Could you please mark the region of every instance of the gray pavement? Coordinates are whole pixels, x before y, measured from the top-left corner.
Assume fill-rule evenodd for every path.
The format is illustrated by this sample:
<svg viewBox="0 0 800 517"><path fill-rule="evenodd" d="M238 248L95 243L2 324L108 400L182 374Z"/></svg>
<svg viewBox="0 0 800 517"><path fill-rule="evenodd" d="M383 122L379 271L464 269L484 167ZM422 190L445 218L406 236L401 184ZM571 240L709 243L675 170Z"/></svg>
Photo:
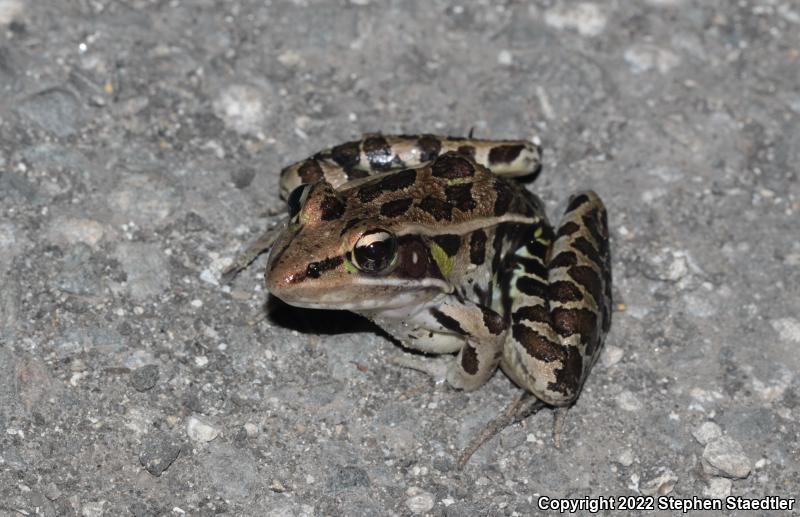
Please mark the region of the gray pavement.
<svg viewBox="0 0 800 517"><path fill-rule="evenodd" d="M800 36L800 4L789 0L593 2L314 1L0 0L0 515L532 515L548 498L592 501L619 496L664 497L653 504L672 504L691 497L796 498L800 484ZM285 210L276 192L279 167L366 132L467 134L472 127L479 138L539 138L545 150L543 172L532 186L555 217L574 190L594 188L610 208L616 310L604 353L565 424L561 449L553 448L551 410L509 428L479 450L463 472L454 467L459 450L519 392L500 372L478 392L460 393L390 361L405 352L356 316L294 309L269 300L262 283L263 257L227 287L217 281L224 266ZM799 515L794 511L762 510L747 515ZM642 514L681 514L673 509Z"/></svg>

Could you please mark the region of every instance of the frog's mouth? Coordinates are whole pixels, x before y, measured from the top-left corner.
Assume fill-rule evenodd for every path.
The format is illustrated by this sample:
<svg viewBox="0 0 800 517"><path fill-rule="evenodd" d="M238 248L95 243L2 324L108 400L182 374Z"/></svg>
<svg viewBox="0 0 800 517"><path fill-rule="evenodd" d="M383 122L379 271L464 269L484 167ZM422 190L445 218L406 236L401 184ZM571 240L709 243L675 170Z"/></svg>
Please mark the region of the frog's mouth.
<svg viewBox="0 0 800 517"><path fill-rule="evenodd" d="M302 281L296 281L302 274L289 275L292 278L267 276L267 288L270 293L291 305L304 308L346 310L357 312L362 312L400 309L426 303L447 289L447 285L439 279L422 279L415 281L385 277L355 277L349 273L336 271L319 278L310 279L306 276Z"/></svg>

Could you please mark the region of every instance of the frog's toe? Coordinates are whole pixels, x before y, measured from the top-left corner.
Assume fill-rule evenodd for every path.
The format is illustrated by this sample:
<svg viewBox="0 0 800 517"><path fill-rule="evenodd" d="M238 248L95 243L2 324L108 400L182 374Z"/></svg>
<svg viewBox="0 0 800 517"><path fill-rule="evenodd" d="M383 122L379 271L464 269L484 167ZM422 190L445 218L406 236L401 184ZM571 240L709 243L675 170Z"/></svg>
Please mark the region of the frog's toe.
<svg viewBox="0 0 800 517"><path fill-rule="evenodd" d="M417 357L407 353L402 355L393 357L389 360L393 364L405 368L412 369L427 374L436 384L442 384L446 381L449 381L449 370L452 359L448 358L441 358Z"/></svg>

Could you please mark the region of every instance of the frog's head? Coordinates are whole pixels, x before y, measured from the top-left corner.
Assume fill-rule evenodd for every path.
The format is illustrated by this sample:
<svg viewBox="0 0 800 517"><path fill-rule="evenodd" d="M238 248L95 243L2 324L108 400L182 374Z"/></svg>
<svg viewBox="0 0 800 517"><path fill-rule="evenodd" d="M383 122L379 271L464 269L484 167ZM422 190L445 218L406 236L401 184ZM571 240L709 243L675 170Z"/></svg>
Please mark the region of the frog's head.
<svg viewBox="0 0 800 517"><path fill-rule="evenodd" d="M357 198L336 192L328 182L322 181L298 187L288 196L289 220L271 250L266 272L266 282L269 292L289 304L303 307L350 310L360 312L405 307L430 298L447 287L423 239L416 235L402 234L402 226L382 218L374 212L374 205L360 202Z"/></svg>

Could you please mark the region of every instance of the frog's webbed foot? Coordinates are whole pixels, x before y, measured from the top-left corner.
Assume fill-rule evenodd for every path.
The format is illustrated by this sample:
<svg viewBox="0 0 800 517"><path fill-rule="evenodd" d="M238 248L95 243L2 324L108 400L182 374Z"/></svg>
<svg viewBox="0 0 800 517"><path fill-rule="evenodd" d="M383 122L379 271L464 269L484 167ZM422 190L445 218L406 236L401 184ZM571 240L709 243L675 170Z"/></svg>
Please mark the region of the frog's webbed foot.
<svg viewBox="0 0 800 517"><path fill-rule="evenodd" d="M547 405L525 390L523 393L516 397L508 407L485 426L470 442L460 455L457 464L458 469L462 470L475 452L485 443L511 424L523 421Z"/></svg>
<svg viewBox="0 0 800 517"><path fill-rule="evenodd" d="M284 224L278 224L268 230L235 257L231 265L224 270L221 275L221 279L224 284L230 283L238 274L249 266L259 256L270 249L283 228Z"/></svg>
<svg viewBox="0 0 800 517"><path fill-rule="evenodd" d="M470 442L460 455L457 463L458 469L462 470L475 452L485 443L491 439L497 434L510 425L521 422L536 413L548 404L538 399L529 392L525 391L514 399L510 405L500 414L487 424L483 428ZM553 434L554 446L559 450L563 426L569 406L555 408L554 415Z"/></svg>

